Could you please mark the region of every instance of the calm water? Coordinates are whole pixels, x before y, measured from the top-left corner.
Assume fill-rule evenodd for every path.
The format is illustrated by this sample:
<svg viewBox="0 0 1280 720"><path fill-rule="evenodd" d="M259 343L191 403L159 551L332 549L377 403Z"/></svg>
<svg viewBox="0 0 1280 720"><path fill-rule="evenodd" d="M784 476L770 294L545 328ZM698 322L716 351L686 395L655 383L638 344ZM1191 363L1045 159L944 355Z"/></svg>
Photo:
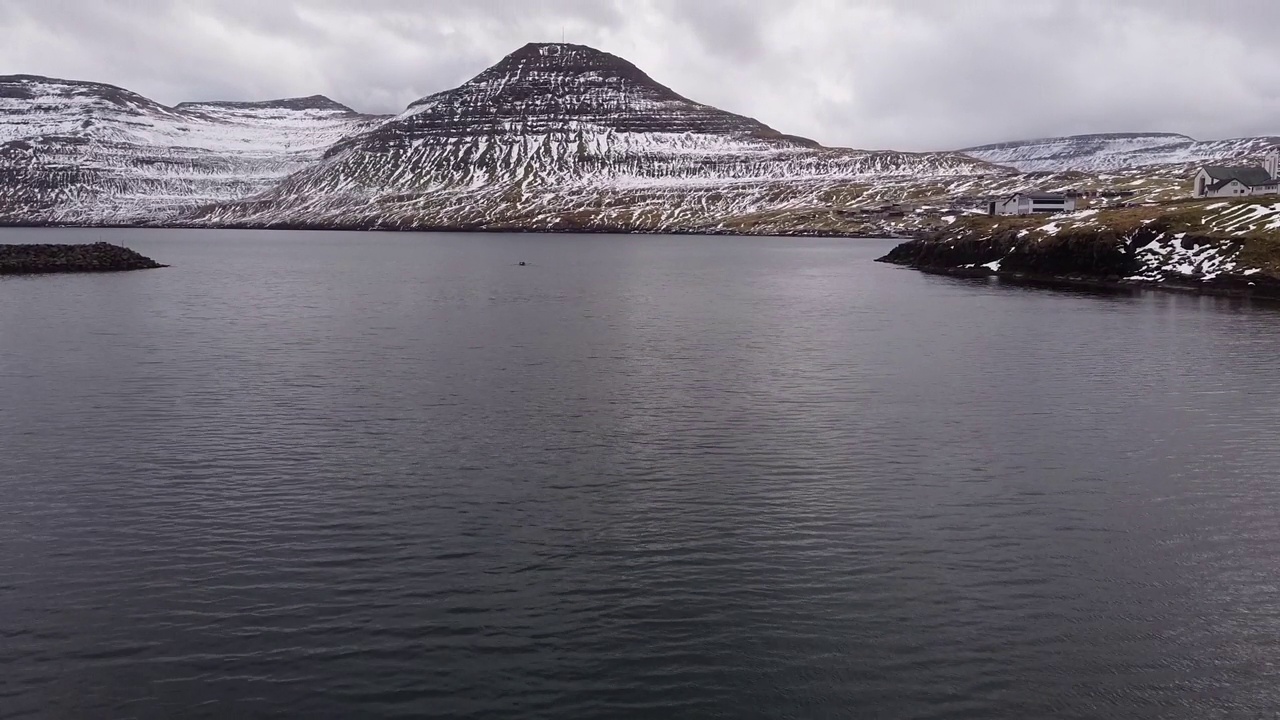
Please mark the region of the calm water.
<svg viewBox="0 0 1280 720"><path fill-rule="evenodd" d="M1265 717L1280 713L1280 309L1175 295L1079 295L927 276L871 263L889 242L712 238L7 231L0 242L121 240L174 268L129 274L0 279L0 716L41 718L294 717L640 718L928 718Z"/></svg>

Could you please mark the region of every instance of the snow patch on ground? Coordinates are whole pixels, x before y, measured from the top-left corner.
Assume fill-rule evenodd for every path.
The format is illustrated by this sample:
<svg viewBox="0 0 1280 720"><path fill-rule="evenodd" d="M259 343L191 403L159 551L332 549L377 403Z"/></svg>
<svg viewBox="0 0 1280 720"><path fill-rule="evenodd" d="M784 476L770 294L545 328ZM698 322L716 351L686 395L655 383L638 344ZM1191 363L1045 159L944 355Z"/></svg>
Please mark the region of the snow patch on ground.
<svg viewBox="0 0 1280 720"><path fill-rule="evenodd" d="M1221 244L1207 243L1184 248L1185 232L1170 236L1162 235L1135 252L1135 257L1143 269L1128 280L1161 282L1171 275L1204 281L1213 280L1223 273L1236 270L1239 249Z"/></svg>

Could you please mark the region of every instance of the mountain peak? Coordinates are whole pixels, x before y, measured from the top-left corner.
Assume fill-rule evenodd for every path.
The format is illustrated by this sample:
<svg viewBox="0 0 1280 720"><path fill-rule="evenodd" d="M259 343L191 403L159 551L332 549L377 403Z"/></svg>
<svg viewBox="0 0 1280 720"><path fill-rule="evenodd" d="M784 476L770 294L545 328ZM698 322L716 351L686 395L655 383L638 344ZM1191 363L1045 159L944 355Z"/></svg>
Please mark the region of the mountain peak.
<svg viewBox="0 0 1280 720"><path fill-rule="evenodd" d="M509 62L525 63L532 62L554 66L561 65L581 65L639 70L634 64L616 55L585 45L570 43L529 43L510 54L498 65Z"/></svg>
<svg viewBox="0 0 1280 720"><path fill-rule="evenodd" d="M496 81L525 78L526 76L555 77L560 81L571 80L600 83L607 87L621 89L625 87L642 88L666 99L685 100L680 95L657 82L635 65L619 56L584 45L568 43L529 43L504 58L469 82L483 84Z"/></svg>
<svg viewBox="0 0 1280 720"><path fill-rule="evenodd" d="M507 57L514 58L557 57L575 55L626 62L620 58L604 51L586 45L571 43L550 43L530 42L512 53Z"/></svg>
<svg viewBox="0 0 1280 720"><path fill-rule="evenodd" d="M796 146L817 147L814 141L782 134L756 120L689 100L655 80L626 59L588 46L569 43L528 43L461 86L418 100L379 133L387 140L394 136L511 136L522 133L577 133L582 126L594 128L593 132L688 134L745 137Z"/></svg>

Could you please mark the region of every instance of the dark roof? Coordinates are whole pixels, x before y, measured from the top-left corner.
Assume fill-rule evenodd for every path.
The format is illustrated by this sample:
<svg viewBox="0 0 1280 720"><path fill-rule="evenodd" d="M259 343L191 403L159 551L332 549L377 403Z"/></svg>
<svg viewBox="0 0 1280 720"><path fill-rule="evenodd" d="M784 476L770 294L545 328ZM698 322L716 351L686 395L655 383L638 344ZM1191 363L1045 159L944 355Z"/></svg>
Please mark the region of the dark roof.
<svg viewBox="0 0 1280 720"><path fill-rule="evenodd" d="M1025 197L1031 200L1064 200L1068 197L1064 194L1058 193L1049 193L1038 191L1032 191L1028 192L1019 192L1007 197L1004 202L1006 202L1020 196Z"/></svg>
<svg viewBox="0 0 1280 720"><path fill-rule="evenodd" d="M1225 186L1234 180L1248 187L1272 184L1276 182L1264 168L1256 166L1231 167L1225 166L1214 166L1210 165L1203 168L1210 177L1217 181L1210 188L1217 189Z"/></svg>

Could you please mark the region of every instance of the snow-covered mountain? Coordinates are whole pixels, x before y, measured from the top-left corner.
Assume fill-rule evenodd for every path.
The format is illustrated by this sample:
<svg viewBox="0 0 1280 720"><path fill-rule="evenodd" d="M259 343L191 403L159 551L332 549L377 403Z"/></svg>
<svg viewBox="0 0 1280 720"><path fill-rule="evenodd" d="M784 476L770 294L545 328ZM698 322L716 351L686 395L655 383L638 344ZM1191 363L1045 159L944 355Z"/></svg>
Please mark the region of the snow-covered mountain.
<svg viewBox="0 0 1280 720"><path fill-rule="evenodd" d="M780 212L825 211L868 196L901 198L911 191L940 196L960 194L979 178L1005 180L1012 172L954 153L919 154L826 148L808 139L785 135L757 121L685 99L619 57L577 44L530 44L461 86L417 101L395 119L338 143L317 163L255 197L205 208L191 219L202 224L419 228L423 227L690 230L744 229Z"/></svg>
<svg viewBox="0 0 1280 720"><path fill-rule="evenodd" d="M315 162L333 143L380 123L384 118L361 115L322 96L256 103L187 103L171 108L115 86L20 75L0 77L0 222L114 224L142 223L170 218L201 205L243 197L263 191L290 174Z"/></svg>
<svg viewBox="0 0 1280 720"><path fill-rule="evenodd" d="M974 158L1015 168L1024 172L1061 172L1074 171L1100 173L1155 166L1177 166L1180 172L1194 165L1212 162L1239 162L1260 157L1273 146L1280 143L1280 138L1266 137L1211 141L1199 141L1184 135L1160 133L1128 133L1072 136L1003 143L970 148L960 151Z"/></svg>
<svg viewBox="0 0 1280 720"><path fill-rule="evenodd" d="M0 224L135 224L268 227L546 229L772 233L882 233L941 226L990 198L1032 188L1105 192L1134 201L1185 197L1189 162L1256 157L1273 139L1203 142L1168 134L1087 136L995 145L961 152L915 153L830 148L681 96L620 57L579 45L531 43L459 87L418 100L396 117L367 116L320 96L264 102L185 103L169 107L114 86L27 76L0 77Z"/></svg>

